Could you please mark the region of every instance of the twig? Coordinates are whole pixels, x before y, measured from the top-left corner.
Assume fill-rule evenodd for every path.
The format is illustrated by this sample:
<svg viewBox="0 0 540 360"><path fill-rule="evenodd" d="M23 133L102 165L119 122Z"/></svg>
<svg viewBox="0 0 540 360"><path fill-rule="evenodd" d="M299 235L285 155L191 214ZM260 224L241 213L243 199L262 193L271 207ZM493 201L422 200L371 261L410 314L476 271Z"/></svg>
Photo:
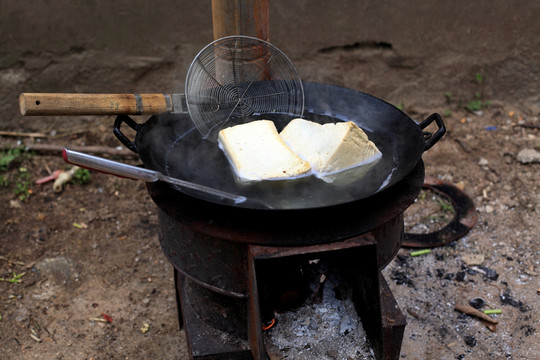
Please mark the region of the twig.
<svg viewBox="0 0 540 360"><path fill-rule="evenodd" d="M494 284L489 284L489 283L485 285L489 286L494 287L498 290L498 292L499 298L502 292L502 289L497 286Z"/></svg>
<svg viewBox="0 0 540 360"><path fill-rule="evenodd" d="M102 318L90 318L87 320L95 322L109 323L106 319Z"/></svg>
<svg viewBox="0 0 540 360"><path fill-rule="evenodd" d="M480 320L490 331L495 332L496 330L496 328L497 324L490 323L486 321L482 320Z"/></svg>
<svg viewBox="0 0 540 360"><path fill-rule="evenodd" d="M461 147L465 152L470 153L472 151L470 146L465 142L462 139L458 138L456 139L454 139Z"/></svg>
<svg viewBox="0 0 540 360"><path fill-rule="evenodd" d="M519 127L535 129L540 129L540 125L528 124L521 124L517 123L519 124L513 124L513 127Z"/></svg>
<svg viewBox="0 0 540 360"><path fill-rule="evenodd" d="M30 137L32 138L39 137L43 138L48 137L46 134L40 133L28 133L24 132L8 131L0 131L0 136L15 137Z"/></svg>
<svg viewBox="0 0 540 360"><path fill-rule="evenodd" d="M492 314L502 314L502 310L500 309L486 309L488 310L484 310L483 313L487 315Z"/></svg>
<svg viewBox="0 0 540 360"><path fill-rule="evenodd" d="M123 157L127 157L136 158L138 155L129 150L124 148L120 149L110 147L96 146L69 146L70 149L77 151L88 153ZM25 143L26 150L35 151L41 153L59 153L63 151L64 146L55 144L39 144Z"/></svg>
<svg viewBox="0 0 540 360"><path fill-rule="evenodd" d="M499 322L498 321L494 319L480 311L470 306L466 305L456 305L454 309L468 315L474 316L482 320L492 324L496 324Z"/></svg>
<svg viewBox="0 0 540 360"><path fill-rule="evenodd" d="M29 334L31 338L37 342L42 342L41 338L39 338L39 336L33 333L31 333Z"/></svg>
<svg viewBox="0 0 540 360"><path fill-rule="evenodd" d="M87 126L76 128L68 131L57 133L52 137L56 138L70 136L79 134L83 133L87 133L91 130L90 127Z"/></svg>
<svg viewBox="0 0 540 360"><path fill-rule="evenodd" d="M407 312L412 316L417 319L420 319L420 316L416 312L409 308L407 308Z"/></svg>
<svg viewBox="0 0 540 360"><path fill-rule="evenodd" d="M419 256L431 253L431 249L426 249L422 250L416 251L410 253L410 256L413 257Z"/></svg>

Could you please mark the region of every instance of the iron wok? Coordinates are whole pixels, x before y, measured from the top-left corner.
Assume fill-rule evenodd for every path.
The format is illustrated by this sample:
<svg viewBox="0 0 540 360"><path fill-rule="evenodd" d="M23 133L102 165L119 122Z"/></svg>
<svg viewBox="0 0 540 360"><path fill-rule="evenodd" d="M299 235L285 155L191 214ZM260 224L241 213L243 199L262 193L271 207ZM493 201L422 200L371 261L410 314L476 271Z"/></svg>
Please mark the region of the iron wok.
<svg viewBox="0 0 540 360"><path fill-rule="evenodd" d="M141 125L126 115L121 115L116 118L113 131L117 138L128 148L137 153L146 168L158 171L169 176L223 191L245 196L249 201L232 205L224 200L223 205L259 209L273 209L278 210L318 208L344 204L368 198L396 184L412 171L421 158L424 151L428 150L445 134L446 128L440 115L435 113L418 123L396 107L380 99L365 93L341 87L321 83L303 82L305 101L304 118L321 123L343 121L352 121L362 128L383 154L381 159L361 176L345 171L340 178L330 184L313 176L290 180L264 181L248 185L237 182L227 157L218 146L214 137L202 138L188 115L166 113L154 115ZM244 121L262 118L273 120L279 132L292 119L282 114L260 114ZM137 132L133 141L122 133L120 126L124 123ZM184 188L177 190L200 199L202 194ZM422 131L434 122L438 128L434 134ZM207 199L220 204L220 199Z"/></svg>

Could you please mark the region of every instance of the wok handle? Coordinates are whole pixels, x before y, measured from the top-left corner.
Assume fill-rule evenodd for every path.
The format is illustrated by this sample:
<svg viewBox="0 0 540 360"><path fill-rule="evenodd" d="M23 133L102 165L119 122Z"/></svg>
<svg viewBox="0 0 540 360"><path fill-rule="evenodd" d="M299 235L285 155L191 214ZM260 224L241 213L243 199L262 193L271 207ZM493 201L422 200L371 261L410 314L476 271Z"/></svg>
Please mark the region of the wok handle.
<svg viewBox="0 0 540 360"><path fill-rule="evenodd" d="M423 134L428 135L425 139L425 146L424 151L429 150L446 132L446 128L441 116L437 113L433 113L421 123L419 125L422 130L429 126L434 120L439 129L432 135L428 133Z"/></svg>
<svg viewBox="0 0 540 360"><path fill-rule="evenodd" d="M121 143L127 147L127 148L135 153L139 153L136 144L133 142L126 136L121 132L120 127L124 121L129 127L137 132L141 129L141 125L137 123L127 115L120 115L115 118L113 129L113 133Z"/></svg>
<svg viewBox="0 0 540 360"><path fill-rule="evenodd" d="M20 111L23 116L42 115L108 115L129 114L133 115L148 114L153 114L165 112L169 112L173 110L173 101L170 94L100 94L78 93L20 93L19 100Z"/></svg>

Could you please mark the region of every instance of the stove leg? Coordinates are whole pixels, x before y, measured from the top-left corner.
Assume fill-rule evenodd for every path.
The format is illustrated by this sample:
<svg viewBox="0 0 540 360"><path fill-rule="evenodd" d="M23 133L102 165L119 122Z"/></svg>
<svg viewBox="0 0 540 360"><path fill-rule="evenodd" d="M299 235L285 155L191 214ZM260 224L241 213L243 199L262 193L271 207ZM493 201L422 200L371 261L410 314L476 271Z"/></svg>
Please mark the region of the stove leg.
<svg viewBox="0 0 540 360"><path fill-rule="evenodd" d="M357 265L356 272L356 285L354 302L358 313L360 317L368 338L372 346L378 360L395 360L399 359L403 335L406 322L404 315L402 314L394 297L384 278L379 271L375 274L372 272L377 268L377 264L373 264L373 257L368 255L361 260Z"/></svg>
<svg viewBox="0 0 540 360"><path fill-rule="evenodd" d="M174 275L175 293L176 297L177 309L178 321L180 331L184 326L184 321L183 316L179 290L179 277L180 275L178 271L174 268L173 267L174 271L173 277Z"/></svg>
<svg viewBox="0 0 540 360"><path fill-rule="evenodd" d="M252 354L246 340L234 335L223 331L216 328L210 319L203 318L205 314L202 314L196 310L198 303L201 299L193 296L193 292L207 292L212 295L212 291L207 289L192 281L180 272L175 270L175 277L176 289L179 302L178 307L180 312L179 317L182 321L188 347L189 359L196 360L253 360ZM245 325L245 314L236 320L242 320ZM245 299L238 299L239 302L245 303ZM233 316L238 314L231 313Z"/></svg>
<svg viewBox="0 0 540 360"><path fill-rule="evenodd" d="M380 274L380 292L382 316L382 328L383 350L381 359L398 359L400 354L404 331L406 324L406 320L383 276Z"/></svg>
<svg viewBox="0 0 540 360"><path fill-rule="evenodd" d="M253 251L250 251L248 258L248 286L249 292L248 315L248 339L251 351L255 360L264 360L268 359L265 349L262 331L262 324L259 297L257 286L257 277L255 263L255 256L253 256Z"/></svg>

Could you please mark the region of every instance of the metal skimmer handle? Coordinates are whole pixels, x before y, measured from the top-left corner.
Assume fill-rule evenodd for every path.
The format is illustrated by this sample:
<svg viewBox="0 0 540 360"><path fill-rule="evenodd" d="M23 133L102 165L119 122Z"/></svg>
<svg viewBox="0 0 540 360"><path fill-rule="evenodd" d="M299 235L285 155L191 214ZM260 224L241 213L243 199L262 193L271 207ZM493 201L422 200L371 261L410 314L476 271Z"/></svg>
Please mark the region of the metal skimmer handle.
<svg viewBox="0 0 540 360"><path fill-rule="evenodd" d="M242 203L246 201L246 197L226 192L205 186L166 176L160 172L118 162L64 148L63 151L63 158L68 163L80 166L89 169L112 175L149 182L164 181L182 187L198 191L209 195L231 200L236 204Z"/></svg>

